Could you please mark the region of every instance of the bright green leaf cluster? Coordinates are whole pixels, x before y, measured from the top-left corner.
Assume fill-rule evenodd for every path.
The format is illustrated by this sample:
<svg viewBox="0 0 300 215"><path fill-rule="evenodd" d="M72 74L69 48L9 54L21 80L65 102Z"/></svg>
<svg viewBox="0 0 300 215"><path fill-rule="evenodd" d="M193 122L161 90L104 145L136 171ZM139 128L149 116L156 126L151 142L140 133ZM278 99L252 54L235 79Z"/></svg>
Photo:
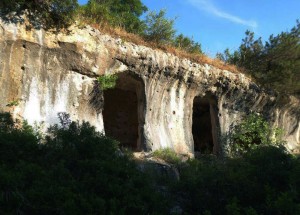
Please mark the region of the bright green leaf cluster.
<svg viewBox="0 0 300 215"><path fill-rule="evenodd" d="M278 128L272 128L270 124L261 116L257 114L251 114L245 118L241 123L234 126L232 132L230 139L230 150L229 154L233 156L240 155L248 151L258 147L269 145L281 145L284 143L281 136L283 132Z"/></svg>
<svg viewBox="0 0 300 215"><path fill-rule="evenodd" d="M104 90L111 89L115 87L116 86L116 82L118 78L118 76L114 74L110 74L106 75L102 75L97 78L97 80L99 84L101 89Z"/></svg>

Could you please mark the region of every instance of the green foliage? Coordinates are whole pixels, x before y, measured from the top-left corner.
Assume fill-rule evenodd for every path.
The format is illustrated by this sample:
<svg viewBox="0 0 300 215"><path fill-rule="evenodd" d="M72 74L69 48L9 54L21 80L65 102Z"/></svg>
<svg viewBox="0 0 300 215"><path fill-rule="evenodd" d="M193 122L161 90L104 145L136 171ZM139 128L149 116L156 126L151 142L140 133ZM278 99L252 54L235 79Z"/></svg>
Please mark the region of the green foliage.
<svg viewBox="0 0 300 215"><path fill-rule="evenodd" d="M174 28L174 19L168 19L165 17L166 13L166 10L161 10L157 13L153 11L152 11L148 13L145 19L145 26L146 24L144 36L147 40L162 44L171 44L174 38L176 31Z"/></svg>
<svg viewBox="0 0 300 215"><path fill-rule="evenodd" d="M14 100L10 102L5 106L10 107L18 106L21 100L22 99L16 99L18 100Z"/></svg>
<svg viewBox="0 0 300 215"><path fill-rule="evenodd" d="M72 21L73 16L78 6L77 0L63 0L65 1L57 0L42 0L38 1L34 0L17 0L13 1L7 0L1 0L0 5L0 14L3 19L9 21L14 22L19 21L24 22L22 15L26 14L29 21L32 26L36 28L56 28L67 27Z"/></svg>
<svg viewBox="0 0 300 215"><path fill-rule="evenodd" d="M99 84L101 89L104 90L111 89L115 87L116 86L116 82L118 78L118 76L114 74L110 74L106 75L103 75L98 77L97 80Z"/></svg>
<svg viewBox="0 0 300 215"><path fill-rule="evenodd" d="M179 164L181 160L179 156L174 152L175 151L169 148L164 148L166 149L160 149L153 152L153 156L161 159L167 162L167 163L174 164Z"/></svg>
<svg viewBox="0 0 300 215"><path fill-rule="evenodd" d="M12 119L9 113L1 113L0 121L0 214L125 214L169 214L171 200L182 208L185 214L228 215L237 214L256 215L260 214L289 215L300 214L300 159L289 154L284 147L264 146L246 152L241 157L219 160L214 157L203 157L198 160L190 160L178 166L180 173L180 180L162 185L149 180L149 173L143 173L137 170L136 164L125 155L120 155L117 142L98 132L87 122L80 123L70 121L68 114L59 113L61 124L50 127L42 145L34 129L25 124L21 126ZM169 150L162 150L158 155L177 160L175 154ZM164 194L163 198L156 189L161 187Z"/></svg>
<svg viewBox="0 0 300 215"><path fill-rule="evenodd" d="M283 132L280 128L272 128L270 124L261 116L256 114L251 114L244 118L244 120L239 124L235 125L232 129L230 144L230 150L229 154L233 156L237 156L255 148L268 145L273 145L278 146L284 143L281 136Z"/></svg>
<svg viewBox="0 0 300 215"><path fill-rule="evenodd" d="M121 27L125 29L129 32L137 33L141 33L143 30L143 23L139 18L148 8L139 0L125 0L127 1L119 0L105 0L107 1L99 0L89 0L87 5L83 6L83 13L85 17L91 20L96 23L108 23L113 26Z"/></svg>
<svg viewBox="0 0 300 215"><path fill-rule="evenodd" d="M143 21L140 16L148 10L141 0L89 0L86 5L79 6L76 0L18 0L11 2L11 0L2 0L0 3L0 16L5 20L9 22L24 22L28 20L30 24L27 27L41 28L48 29L52 28L58 30L61 28L66 28L76 20L79 20L82 25L87 23L92 24L97 24L101 26L110 26L123 28L128 32L134 33L143 36L146 40L160 44L167 45L172 45L190 53L198 54L202 54L201 45L192 39L181 34L175 38L174 19L166 19L166 10L160 10L158 13L154 12L149 12Z"/></svg>
<svg viewBox="0 0 300 215"><path fill-rule="evenodd" d="M295 26L290 31L281 33L276 36L271 35L266 43L264 45L261 38L255 39L253 32L247 31L246 36L242 41L242 43L237 51L234 51L232 55L227 48L223 54L218 53L217 57L226 62L232 64L245 68L248 72L250 74L266 87L273 88L281 93L293 93L300 94L300 77L299 73L300 67L300 23L298 20Z"/></svg>
<svg viewBox="0 0 300 215"><path fill-rule="evenodd" d="M8 114L0 114L1 126L9 129L0 129L0 214L127 214L166 214L166 204L160 195L156 193L151 184L144 174L138 171L134 163L126 155L121 156L118 150L117 142L104 136L87 122L80 123L68 121L67 116L61 115L61 120L67 122L60 126L56 125L49 128L48 134L41 144L31 128L16 126Z"/></svg>
<svg viewBox="0 0 300 215"><path fill-rule="evenodd" d="M201 54L203 54L201 47L201 44L198 43L194 41L190 38L183 35L184 34L179 34L175 39L173 43L174 43L174 46L186 51L190 53Z"/></svg>
<svg viewBox="0 0 300 215"><path fill-rule="evenodd" d="M94 23L113 22L109 20L112 19L112 18L109 12L109 7L104 2L101 4L94 0L90 0L86 5L81 6L80 10L79 11L80 15L81 15L85 18Z"/></svg>
<svg viewBox="0 0 300 215"><path fill-rule="evenodd" d="M182 165L180 171L180 181L173 188L173 195L182 198L182 209L188 214L208 214L221 215L226 214L230 215L235 214L245 214L249 215L268 214L276 215L287 214L300 214L299 193L298 187L299 181L300 172L298 170L300 162L292 156L282 147L265 146L245 153L242 157L233 159L228 159L221 161L216 159L204 160L206 159L188 161L186 165Z"/></svg>

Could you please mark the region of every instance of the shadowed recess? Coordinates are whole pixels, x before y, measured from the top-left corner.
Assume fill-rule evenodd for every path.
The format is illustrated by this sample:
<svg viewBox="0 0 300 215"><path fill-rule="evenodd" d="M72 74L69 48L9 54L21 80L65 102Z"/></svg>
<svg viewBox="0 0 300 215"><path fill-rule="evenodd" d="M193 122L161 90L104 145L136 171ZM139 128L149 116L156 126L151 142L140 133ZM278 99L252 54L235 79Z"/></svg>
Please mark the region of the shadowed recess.
<svg viewBox="0 0 300 215"><path fill-rule="evenodd" d="M193 118L192 131L194 142L194 150L196 154L217 154L218 152L216 141L216 120L217 118L215 110L214 112L215 106L215 102L210 96L200 97L198 96L194 98L193 107Z"/></svg>
<svg viewBox="0 0 300 215"><path fill-rule="evenodd" d="M106 135L110 136L116 139L120 142L122 147L128 148L134 151L140 151L143 147L143 136L144 114L144 85L142 79L133 76L127 73L123 73L118 75L117 83L115 89L104 90L104 107L103 114L104 126Z"/></svg>

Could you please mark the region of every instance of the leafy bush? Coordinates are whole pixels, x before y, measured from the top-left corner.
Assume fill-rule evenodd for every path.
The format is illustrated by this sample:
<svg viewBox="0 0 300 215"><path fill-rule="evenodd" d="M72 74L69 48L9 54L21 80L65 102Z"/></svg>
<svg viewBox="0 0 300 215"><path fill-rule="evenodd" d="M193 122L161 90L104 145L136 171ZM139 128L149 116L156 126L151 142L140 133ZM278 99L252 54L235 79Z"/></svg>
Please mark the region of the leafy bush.
<svg viewBox="0 0 300 215"><path fill-rule="evenodd" d="M299 193L297 189L299 185L299 178L295 178L300 176L299 167L299 161L292 156L282 147L265 146L253 150L244 154L243 157L221 161L216 159L204 160L189 160L186 164L181 166L180 173L181 180L173 188L173 194L177 199L181 199L181 205L186 214L211 214L215 215L232 214L247 214L251 215L260 214L270 214L274 215L289 214L300 214Z"/></svg>
<svg viewBox="0 0 300 215"><path fill-rule="evenodd" d="M230 137L229 154L233 156L240 155L252 149L262 146L270 145L274 145L278 146L284 143L281 136L283 132L280 128L272 128L270 124L261 116L256 114L251 114L245 117L241 123L234 126Z"/></svg>
<svg viewBox="0 0 300 215"><path fill-rule="evenodd" d="M299 178L300 174L299 168L300 160L288 153L281 140L278 135L277 129L272 129L269 124L259 115L251 114L242 123L234 127L234 131L232 135L232 151L234 156L226 158L222 160L212 157L203 157L197 160L190 160L184 165L180 165L180 173L181 181L173 186L173 194L177 199L181 199L181 203L184 211L188 214L212 214L216 215L227 214L247 215L266 214L278 215L285 214L300 214L300 207L299 200L300 194L298 190L300 182Z"/></svg>
<svg viewBox="0 0 300 215"><path fill-rule="evenodd" d="M116 82L118 78L118 76L114 74L110 74L106 75L103 75L98 77L97 80L99 84L101 89L104 90L111 89L115 87L116 86Z"/></svg>
<svg viewBox="0 0 300 215"><path fill-rule="evenodd" d="M55 125L49 128L48 134L44 140L44 144L39 144L39 139L31 129L15 126L10 119L1 121L2 125L8 122L6 130L0 129L0 214L166 214L166 207L165 202L155 190L144 174L138 171L134 163L125 156L120 156L117 147L117 142L104 136L96 131L89 123L85 122L81 124L74 122L66 123L62 126ZM10 115L5 114L5 118Z"/></svg>
<svg viewBox="0 0 300 215"><path fill-rule="evenodd" d="M33 0L13 0L15 1L7 0L1 0L0 5L0 14L4 20L13 22L18 21L24 21L22 15L26 14L29 21L33 27L40 28L59 28L68 26L73 20L73 16L78 6L77 0L63 0L65 1L57 0L43 0L39 1Z"/></svg>
<svg viewBox="0 0 300 215"><path fill-rule="evenodd" d="M164 16L166 15L166 10L161 10L157 13L153 11L152 11L148 13L145 19L145 24L146 26L144 36L147 40L157 42L155 43L167 44L171 44L174 38L176 30L174 28L174 21L176 21L172 19L168 19Z"/></svg>
<svg viewBox="0 0 300 215"><path fill-rule="evenodd" d="M90 20L94 23L107 23L113 26L124 28L127 32L140 33L143 31L143 23L139 18L148 8L139 0L129 0L125 1L119 0L109 0L105 1L99 0L89 0L87 5L83 6L83 13L84 17Z"/></svg>
<svg viewBox="0 0 300 215"><path fill-rule="evenodd" d="M174 46L186 51L190 53L201 54L203 54L201 47L201 44L198 43L194 41L190 38L183 35L184 34L179 34L175 39L173 43L174 43Z"/></svg>

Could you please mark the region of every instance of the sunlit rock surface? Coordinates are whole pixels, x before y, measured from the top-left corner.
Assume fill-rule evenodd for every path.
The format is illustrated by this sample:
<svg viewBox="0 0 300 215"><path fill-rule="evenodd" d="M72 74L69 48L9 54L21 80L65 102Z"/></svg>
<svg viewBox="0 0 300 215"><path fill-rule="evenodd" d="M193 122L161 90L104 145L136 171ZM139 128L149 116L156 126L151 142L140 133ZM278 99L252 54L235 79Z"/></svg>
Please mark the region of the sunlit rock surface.
<svg viewBox="0 0 300 215"><path fill-rule="evenodd" d="M146 150L147 151L170 147L179 153L207 153L222 154L223 150L230 127L238 122L243 116L252 112L258 112L266 116L275 125L285 129L284 139L288 141L287 145L290 150L298 151L299 147L300 126L299 121L299 100L294 97L290 97L283 101L275 95L264 91L243 74L238 74L216 68L207 64L201 65L159 50L155 50L108 36L88 26L83 28L71 27L68 32L53 33L35 29L27 30L24 25L9 24L0 22L0 110L13 112L14 117L25 118L30 124L39 123L46 127L50 124L59 122L57 115L61 111L70 114L72 120L88 121L99 130L119 139L123 146L131 148L136 151ZM117 73L119 77L116 89L103 93L97 85L96 78L100 75ZM18 105L8 105L14 103Z"/></svg>

